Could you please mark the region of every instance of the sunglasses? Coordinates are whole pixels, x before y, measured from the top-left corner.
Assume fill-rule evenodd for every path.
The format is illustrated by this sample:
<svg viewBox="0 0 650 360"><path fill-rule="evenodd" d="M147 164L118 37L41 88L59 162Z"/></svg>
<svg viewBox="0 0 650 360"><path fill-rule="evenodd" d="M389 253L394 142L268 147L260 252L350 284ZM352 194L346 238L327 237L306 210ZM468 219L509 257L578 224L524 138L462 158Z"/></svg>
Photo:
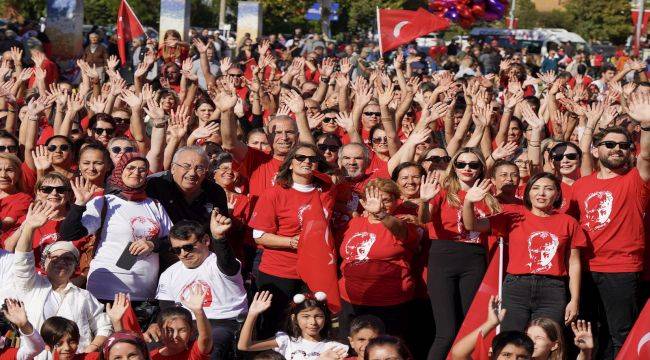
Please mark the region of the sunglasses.
<svg viewBox="0 0 650 360"><path fill-rule="evenodd" d="M556 154L552 155L552 159L557 162L562 161L563 158L566 158L570 160L577 160L578 158L578 154L576 153L570 153L568 154Z"/></svg>
<svg viewBox="0 0 650 360"><path fill-rule="evenodd" d="M70 132L72 134L80 134L81 132L81 130L79 129L71 129Z"/></svg>
<svg viewBox="0 0 650 360"><path fill-rule="evenodd" d="M171 252L177 255L180 255L182 251L185 251L186 253L190 253L194 251L196 247L196 244L201 240L198 240L194 242L193 243L184 245L179 247L171 247Z"/></svg>
<svg viewBox="0 0 650 360"><path fill-rule="evenodd" d="M129 122L131 120L128 118L113 117L113 118L117 124L124 124Z"/></svg>
<svg viewBox="0 0 650 360"><path fill-rule="evenodd" d="M46 149L50 152L54 152L58 150L59 149L64 152L69 151L70 147L70 145L66 144L63 144L59 145L49 145Z"/></svg>
<svg viewBox="0 0 650 360"><path fill-rule="evenodd" d="M384 137L380 137L374 138L372 139L372 143L376 144L387 143L388 141L387 137L385 135Z"/></svg>
<svg viewBox="0 0 650 360"><path fill-rule="evenodd" d="M483 165L479 162L468 162L456 161L455 165L454 163L455 168L459 169L463 169L467 167L468 167L473 170L477 170L481 168L482 166Z"/></svg>
<svg viewBox="0 0 650 360"><path fill-rule="evenodd" d="M135 152L135 148L131 146L122 147L118 146L113 146L112 148L111 146L111 151L115 154L119 154L122 152L126 153L130 153Z"/></svg>
<svg viewBox="0 0 650 360"><path fill-rule="evenodd" d="M38 188L40 189L39 190L44 193L51 194L55 189L57 193L62 194L67 192L70 190L69 187L65 186L42 186Z"/></svg>
<svg viewBox="0 0 650 360"><path fill-rule="evenodd" d="M298 155L293 156L295 157L293 158L299 162L304 162L309 159L309 163L316 163L318 158L316 157L318 156L311 156L298 154Z"/></svg>
<svg viewBox="0 0 650 360"><path fill-rule="evenodd" d="M427 158L426 157L425 161L429 161L438 163L439 162L443 162L447 163L451 160L450 156L431 156Z"/></svg>
<svg viewBox="0 0 650 360"><path fill-rule="evenodd" d="M363 114L367 116L374 116L379 117L381 116L381 112L364 112Z"/></svg>
<svg viewBox="0 0 650 360"><path fill-rule="evenodd" d="M323 152L329 151L333 153L337 152L339 150L339 146L335 145L319 144L318 147L319 150Z"/></svg>
<svg viewBox="0 0 650 360"><path fill-rule="evenodd" d="M110 136L111 135L113 135L115 131L115 129L111 128L101 128L95 127L97 128L93 128L93 130L96 134L101 135L105 133Z"/></svg>
<svg viewBox="0 0 650 360"><path fill-rule="evenodd" d="M604 141L600 142L598 146L604 145L607 149L614 149L618 144L618 147L622 150L628 150L631 148L632 144L631 142L623 142L607 141Z"/></svg>
<svg viewBox="0 0 650 360"><path fill-rule="evenodd" d="M322 121L324 123L328 123L326 124L332 123L336 123L336 119L334 118L329 118L325 117Z"/></svg>
<svg viewBox="0 0 650 360"><path fill-rule="evenodd" d="M18 146L12 145L8 146L0 146L0 152L7 152L14 153L18 151Z"/></svg>

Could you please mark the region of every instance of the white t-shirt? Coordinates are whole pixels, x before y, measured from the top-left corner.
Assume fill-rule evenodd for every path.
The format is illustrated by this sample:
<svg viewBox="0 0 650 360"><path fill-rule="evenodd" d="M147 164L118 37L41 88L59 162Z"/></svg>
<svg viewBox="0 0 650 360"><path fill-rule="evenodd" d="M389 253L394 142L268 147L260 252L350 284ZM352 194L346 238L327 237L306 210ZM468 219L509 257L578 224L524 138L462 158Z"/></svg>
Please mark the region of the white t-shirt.
<svg viewBox="0 0 650 360"><path fill-rule="evenodd" d="M2 284L6 284L10 282L10 280L13 276L13 264L14 262L13 253L7 251L3 249L0 249L0 281Z"/></svg>
<svg viewBox="0 0 650 360"><path fill-rule="evenodd" d="M123 292L130 293L131 299L135 301L141 301L154 298L159 267L159 258L157 253L152 253L144 256L140 255L131 269L126 270L116 266L118 260L126 248L134 241L144 239L152 241L167 236L172 224L170 219L161 204L151 199L147 199L140 202L128 201L113 195L104 196L91 199L82 217L82 223L90 235L95 233L100 225L100 217L103 199L107 200L106 216L96 254L90 265L87 288L97 299L112 300L116 292Z"/></svg>
<svg viewBox="0 0 650 360"><path fill-rule="evenodd" d="M173 301L181 304L194 284L199 284L208 292L204 302L204 310L208 319L232 319L248 311L245 287L240 272L233 276L227 276L220 271L217 265L217 254L211 253L199 267L192 269L185 267L181 261L176 262L161 274L155 299Z"/></svg>
<svg viewBox="0 0 650 360"><path fill-rule="evenodd" d="M296 340L289 337L286 333L278 332L275 339L279 346L273 350L280 353L288 360L299 360L316 359L325 351L332 348L342 348L348 351L348 346L334 341L327 341L315 342L307 340L301 337Z"/></svg>

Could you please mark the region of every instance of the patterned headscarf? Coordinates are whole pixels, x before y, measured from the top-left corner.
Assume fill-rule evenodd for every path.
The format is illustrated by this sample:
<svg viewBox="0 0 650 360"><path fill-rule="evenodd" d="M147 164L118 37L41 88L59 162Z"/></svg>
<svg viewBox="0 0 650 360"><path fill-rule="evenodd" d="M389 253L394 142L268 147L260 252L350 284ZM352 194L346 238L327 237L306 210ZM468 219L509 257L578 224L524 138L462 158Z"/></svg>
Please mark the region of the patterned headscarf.
<svg viewBox="0 0 650 360"><path fill-rule="evenodd" d="M138 153L126 153L122 155L108 181L108 193L122 198L129 201L140 201L146 199L147 196L145 190L146 183L138 188L132 188L127 186L122 179L122 174L129 163L138 160L143 160L146 164L147 172L149 168L148 160L142 155Z"/></svg>

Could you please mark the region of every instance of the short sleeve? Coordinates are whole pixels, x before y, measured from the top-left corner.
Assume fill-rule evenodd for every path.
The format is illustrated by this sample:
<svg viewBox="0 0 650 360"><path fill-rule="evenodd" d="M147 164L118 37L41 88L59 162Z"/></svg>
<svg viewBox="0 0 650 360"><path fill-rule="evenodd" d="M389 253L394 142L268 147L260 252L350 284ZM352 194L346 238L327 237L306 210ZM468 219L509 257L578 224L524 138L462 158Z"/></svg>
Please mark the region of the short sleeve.
<svg viewBox="0 0 650 360"><path fill-rule="evenodd" d="M569 246L573 249L580 248L587 248L587 239L583 228L579 224L578 222L571 218L571 246Z"/></svg>
<svg viewBox="0 0 650 360"><path fill-rule="evenodd" d="M169 288L168 285L169 279L168 272L164 272L162 273L159 279L155 298L159 300L171 301L175 301L174 300L169 292Z"/></svg>
<svg viewBox="0 0 650 360"><path fill-rule="evenodd" d="M202 353L199 348L199 343L198 341L194 341L190 351L190 353L188 357L188 360L206 360L210 358L210 353L206 354Z"/></svg>
<svg viewBox="0 0 650 360"><path fill-rule="evenodd" d="M19 193L18 194L11 196L11 201L3 205L2 213L5 218L11 218L17 222L21 218L23 218L26 214L32 199L28 194Z"/></svg>
<svg viewBox="0 0 650 360"><path fill-rule="evenodd" d="M101 222L101 213L106 197L95 197L86 204L86 209L83 214L81 220L82 224L87 230L88 234L92 234L96 233L100 226ZM108 217L108 211L106 216Z"/></svg>
<svg viewBox="0 0 650 360"><path fill-rule="evenodd" d="M282 332L277 332L276 335L275 340L278 345L279 346L273 350L276 351L284 355L285 354L290 341L289 337L286 333Z"/></svg>
<svg viewBox="0 0 650 360"><path fill-rule="evenodd" d="M259 199L256 204L249 224L251 228L267 233L276 234L278 226L276 220L276 200L277 196L275 191L266 191Z"/></svg>

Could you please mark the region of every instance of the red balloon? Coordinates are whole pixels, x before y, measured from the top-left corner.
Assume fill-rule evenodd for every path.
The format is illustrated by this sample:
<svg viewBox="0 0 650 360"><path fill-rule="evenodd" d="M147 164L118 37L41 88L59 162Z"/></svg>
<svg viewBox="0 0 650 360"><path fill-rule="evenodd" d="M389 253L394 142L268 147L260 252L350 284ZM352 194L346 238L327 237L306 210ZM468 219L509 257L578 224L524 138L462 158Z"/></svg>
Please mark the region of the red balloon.
<svg viewBox="0 0 650 360"><path fill-rule="evenodd" d="M485 8L483 4L475 4L477 5L473 5L471 9L471 12L474 17L478 19L482 18L485 14Z"/></svg>
<svg viewBox="0 0 650 360"><path fill-rule="evenodd" d="M463 28L467 29L473 26L474 20L473 18L462 18L459 22L459 23Z"/></svg>
<svg viewBox="0 0 650 360"><path fill-rule="evenodd" d="M444 5L439 3L433 3L433 1L430 5L430 9L435 12L440 11L444 11L445 9Z"/></svg>
<svg viewBox="0 0 650 360"><path fill-rule="evenodd" d="M471 12L467 7L463 5L461 9L459 6L458 11L459 13L462 18L467 19L473 18L473 16Z"/></svg>

